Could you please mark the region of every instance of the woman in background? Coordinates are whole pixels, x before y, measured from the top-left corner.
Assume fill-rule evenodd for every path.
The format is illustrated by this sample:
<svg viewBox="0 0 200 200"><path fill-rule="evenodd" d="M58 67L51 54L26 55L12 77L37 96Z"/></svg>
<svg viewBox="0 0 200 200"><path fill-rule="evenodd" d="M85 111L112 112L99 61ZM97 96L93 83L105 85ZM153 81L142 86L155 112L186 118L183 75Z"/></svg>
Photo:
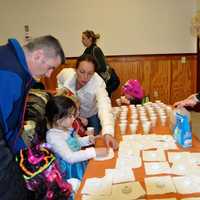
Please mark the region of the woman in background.
<svg viewBox="0 0 200 200"><path fill-rule="evenodd" d="M119 87L120 81L118 77L115 73L114 69L111 68L106 62L105 56L104 56L103 52L100 47L97 46L97 41L100 37L100 35L99 34L95 34L92 30L87 30L82 33L82 42L83 44L86 48L83 54L84 55L91 55L95 57L98 66L96 72L102 77L106 84L106 89L108 93L109 97L111 97L111 93Z"/></svg>
<svg viewBox="0 0 200 200"><path fill-rule="evenodd" d="M97 72L101 77L102 72L105 72L107 67L107 66L106 62L105 57L100 47L98 47L96 43L100 36L99 34L95 34L94 32L90 30L87 30L82 33L82 42L83 44L86 48L83 54L84 55L90 55L94 56L96 60L98 65L96 73Z"/></svg>

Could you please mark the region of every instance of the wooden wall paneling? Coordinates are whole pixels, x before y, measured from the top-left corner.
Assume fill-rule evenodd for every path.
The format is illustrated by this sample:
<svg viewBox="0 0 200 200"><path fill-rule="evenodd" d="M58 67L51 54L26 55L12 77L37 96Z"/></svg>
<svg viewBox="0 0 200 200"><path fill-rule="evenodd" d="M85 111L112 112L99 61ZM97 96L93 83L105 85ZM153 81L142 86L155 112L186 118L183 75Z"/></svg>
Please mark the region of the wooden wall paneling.
<svg viewBox="0 0 200 200"><path fill-rule="evenodd" d="M139 80L144 90L145 95L150 97L150 85L151 79L150 75L151 71L151 61L147 60L143 60L145 61L141 62L141 65L138 65L138 69L137 69L138 71L137 76L134 78Z"/></svg>
<svg viewBox="0 0 200 200"><path fill-rule="evenodd" d="M197 91L197 85L200 83L197 83L198 79L198 69L199 71L198 66L198 57L196 56L190 56L189 59L190 67L192 70L192 78L193 76L192 84L193 82L192 91L194 92L199 92L199 90Z"/></svg>
<svg viewBox="0 0 200 200"><path fill-rule="evenodd" d="M111 66L113 67L120 78L120 85L116 91L112 94L112 102L114 106L115 104L115 100L120 97L122 93L121 88L122 86L125 82L125 77L127 77L127 75L126 75L129 70L127 69L130 67L125 64L120 62L118 63L112 63Z"/></svg>
<svg viewBox="0 0 200 200"><path fill-rule="evenodd" d="M172 73L171 92L171 98L170 100L171 104L172 104L177 101L187 98L190 95L194 93L195 93L196 89L196 60L189 58L186 57L186 63L182 63L181 60L181 58L179 59L172 60Z"/></svg>
<svg viewBox="0 0 200 200"><path fill-rule="evenodd" d="M110 60L109 64L113 67L120 78L120 85L116 91L112 94L112 101L115 106L115 100L121 96L122 94L122 89L121 91L122 86L126 83L127 80L132 79L139 79L141 81L138 74L142 67L143 67L141 62L135 61L137 62L125 62L122 60L118 60L117 62L115 61L111 62Z"/></svg>
<svg viewBox="0 0 200 200"><path fill-rule="evenodd" d="M171 65L171 61L166 59L162 60L156 60L152 61L151 65L150 80L150 97L151 101L160 100L165 103L167 104L171 103L169 102L170 98L170 81Z"/></svg>
<svg viewBox="0 0 200 200"><path fill-rule="evenodd" d="M150 96L151 101L158 99L162 100L163 102L172 104L177 101L185 98L196 91L197 67L197 56L194 54L183 54L179 55L155 55L121 56L111 56L107 57L108 63L115 69L121 80L121 84L119 88L114 92L112 98L112 102L121 95L121 86L129 79L138 79L141 83L144 89L146 95ZM75 67L76 59L78 58L69 58L66 63L54 71L50 79L43 79L44 84L45 82L46 89L53 90L56 88L56 76L63 68L68 67ZM186 57L186 63L181 63L181 58L182 56ZM157 98L155 91L159 92Z"/></svg>

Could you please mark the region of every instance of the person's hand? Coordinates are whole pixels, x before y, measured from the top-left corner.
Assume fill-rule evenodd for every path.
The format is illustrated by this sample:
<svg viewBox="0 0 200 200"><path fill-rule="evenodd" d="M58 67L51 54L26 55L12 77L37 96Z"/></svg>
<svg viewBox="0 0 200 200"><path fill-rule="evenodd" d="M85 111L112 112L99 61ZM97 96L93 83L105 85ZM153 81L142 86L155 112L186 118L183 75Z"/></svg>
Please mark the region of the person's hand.
<svg viewBox="0 0 200 200"><path fill-rule="evenodd" d="M95 148L96 153L96 157L103 157L108 155L108 148L103 147L101 148Z"/></svg>
<svg viewBox="0 0 200 200"><path fill-rule="evenodd" d="M88 122L87 118L81 117L79 117L79 118L84 126L87 126Z"/></svg>
<svg viewBox="0 0 200 200"><path fill-rule="evenodd" d="M117 98L116 101L117 106L121 106L121 99L119 98Z"/></svg>
<svg viewBox="0 0 200 200"><path fill-rule="evenodd" d="M95 144L95 139L97 138L93 135L89 135L89 141L93 144Z"/></svg>
<svg viewBox="0 0 200 200"><path fill-rule="evenodd" d="M121 103L127 105L131 104L130 103L130 101L125 97L127 96L121 96Z"/></svg>
<svg viewBox="0 0 200 200"><path fill-rule="evenodd" d="M124 102L125 105L130 105L130 100L129 99L125 99Z"/></svg>
<svg viewBox="0 0 200 200"><path fill-rule="evenodd" d="M109 134L105 134L104 136L104 140L107 147L108 149L110 147L114 149L112 150L117 150L118 148L118 144L116 140L113 136Z"/></svg>
<svg viewBox="0 0 200 200"><path fill-rule="evenodd" d="M196 99L196 94L190 96L186 99L181 101L179 101L173 104L174 107L178 107L191 106L192 107L196 105L198 101L197 97Z"/></svg>
<svg viewBox="0 0 200 200"><path fill-rule="evenodd" d="M89 137L90 142L94 144L95 144L96 140L97 139L103 137L100 135L95 135L97 136L92 135L88 135ZM86 132L87 132L87 131L86 130Z"/></svg>

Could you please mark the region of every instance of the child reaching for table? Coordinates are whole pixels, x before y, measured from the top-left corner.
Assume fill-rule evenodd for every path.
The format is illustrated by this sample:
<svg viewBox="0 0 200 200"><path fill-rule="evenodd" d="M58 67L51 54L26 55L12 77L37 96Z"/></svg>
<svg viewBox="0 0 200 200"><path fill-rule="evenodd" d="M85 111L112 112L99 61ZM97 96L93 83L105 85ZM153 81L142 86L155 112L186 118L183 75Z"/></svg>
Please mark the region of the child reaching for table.
<svg viewBox="0 0 200 200"><path fill-rule="evenodd" d="M75 129L72 128L72 125L76 117L77 109L76 105L73 100L64 96L53 96L48 102L46 106L46 115L50 128L47 132L46 140L51 146L53 150L57 156L59 165L62 172L67 172L65 177L66 179L71 178L75 178L82 179L88 160L97 156L105 156L108 154L108 150L105 148L96 148L92 147L81 150L81 147L87 146L95 143L95 137L91 135L90 136L80 137L77 135Z"/></svg>
<svg viewBox="0 0 200 200"><path fill-rule="evenodd" d="M137 80L129 80L123 85L122 90L122 92L124 96L121 96L120 99L118 99L116 100L118 105L120 106L122 104L128 105L131 104L141 104L144 96L144 92L142 86L141 86L139 81Z"/></svg>

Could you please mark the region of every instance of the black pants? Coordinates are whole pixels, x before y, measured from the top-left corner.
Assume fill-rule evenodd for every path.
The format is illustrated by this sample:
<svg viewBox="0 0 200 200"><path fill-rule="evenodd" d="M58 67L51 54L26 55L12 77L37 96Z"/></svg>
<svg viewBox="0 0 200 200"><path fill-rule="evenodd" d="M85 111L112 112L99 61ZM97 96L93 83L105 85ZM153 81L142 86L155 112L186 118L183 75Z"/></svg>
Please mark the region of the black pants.
<svg viewBox="0 0 200 200"><path fill-rule="evenodd" d="M24 180L12 153L11 152L3 136L3 132L0 126L0 200L28 200L32 199L31 194L29 197L29 193L26 189Z"/></svg>
<svg viewBox="0 0 200 200"><path fill-rule="evenodd" d="M109 97L111 97L112 93L118 88L120 84L120 80L118 76L113 68L111 68L111 75L109 80L107 81L106 85L106 89L108 93Z"/></svg>

